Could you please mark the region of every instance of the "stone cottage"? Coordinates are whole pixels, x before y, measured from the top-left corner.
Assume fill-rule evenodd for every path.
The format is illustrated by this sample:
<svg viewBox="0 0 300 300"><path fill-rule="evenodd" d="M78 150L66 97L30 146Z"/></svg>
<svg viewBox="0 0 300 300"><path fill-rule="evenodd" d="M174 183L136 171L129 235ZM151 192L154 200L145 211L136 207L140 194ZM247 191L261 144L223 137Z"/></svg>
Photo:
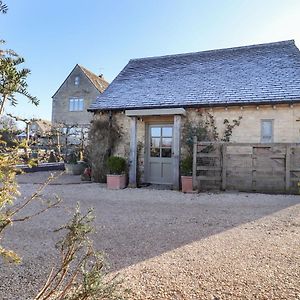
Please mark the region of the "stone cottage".
<svg viewBox="0 0 300 300"><path fill-rule="evenodd" d="M108 85L108 83L104 78L102 74L98 76L85 68L77 64L70 73L52 97L52 125L54 126L61 127L65 134L66 130L73 131L76 136L76 131L81 132L89 127L92 116L87 111L87 109L96 98L104 92Z"/></svg>
<svg viewBox="0 0 300 300"><path fill-rule="evenodd" d="M124 133L114 151L114 155L129 156L129 184L136 186L138 172L141 182L149 183L172 184L175 189L179 189L180 161L182 129L186 122L196 122L206 111L214 117L217 129L221 133L224 128L224 119L232 120L242 117L241 125L235 129L231 138L231 142L252 142L259 143L282 142L300 142L300 53L294 41L288 41L193 53L136 59L131 60L110 85L87 110L94 112L94 120L109 118L122 126Z"/></svg>

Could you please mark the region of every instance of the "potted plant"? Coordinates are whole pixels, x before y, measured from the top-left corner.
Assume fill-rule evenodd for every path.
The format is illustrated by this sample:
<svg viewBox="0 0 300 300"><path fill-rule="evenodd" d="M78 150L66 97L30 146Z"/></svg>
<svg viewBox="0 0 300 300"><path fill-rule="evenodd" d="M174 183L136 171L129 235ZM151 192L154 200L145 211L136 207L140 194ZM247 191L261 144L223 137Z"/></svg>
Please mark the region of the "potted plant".
<svg viewBox="0 0 300 300"><path fill-rule="evenodd" d="M66 174L79 175L81 175L83 172L86 166L85 162L77 160L77 156L75 152L71 152L67 157L67 159L65 163L65 170Z"/></svg>
<svg viewBox="0 0 300 300"><path fill-rule="evenodd" d="M116 156L112 156L108 158L107 163L109 174L107 174L107 188L110 189L124 189L126 186L126 176L125 172L126 168L126 161L124 158Z"/></svg>
<svg viewBox="0 0 300 300"><path fill-rule="evenodd" d="M193 160L191 156L188 156L181 160L181 178L182 192L187 193L193 192L193 185L192 170Z"/></svg>
<svg viewBox="0 0 300 300"><path fill-rule="evenodd" d="M81 174L81 180L84 181L91 181L92 171L91 172L91 167L87 167L83 170L85 171Z"/></svg>

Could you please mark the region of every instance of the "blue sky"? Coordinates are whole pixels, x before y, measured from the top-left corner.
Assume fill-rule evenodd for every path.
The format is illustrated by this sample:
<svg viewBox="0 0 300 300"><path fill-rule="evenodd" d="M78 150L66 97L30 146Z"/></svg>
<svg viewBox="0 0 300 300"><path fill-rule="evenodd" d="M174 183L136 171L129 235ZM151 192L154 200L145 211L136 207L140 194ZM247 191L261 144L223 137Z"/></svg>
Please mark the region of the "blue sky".
<svg viewBox="0 0 300 300"><path fill-rule="evenodd" d="M31 69L32 73L28 81L30 92L40 99L40 106L36 108L20 97L20 104L15 108L7 107L6 111L25 117L38 117L51 120L51 97L77 62L97 74L101 72L110 83L131 58L190 52L291 39L295 39L298 47L300 46L300 0L182 0L118 0L105 1L99 0L73 1L43 0L3 0L9 7L8 15L0 15L0 38L6 40L8 48L13 49L26 59L25 66Z"/></svg>

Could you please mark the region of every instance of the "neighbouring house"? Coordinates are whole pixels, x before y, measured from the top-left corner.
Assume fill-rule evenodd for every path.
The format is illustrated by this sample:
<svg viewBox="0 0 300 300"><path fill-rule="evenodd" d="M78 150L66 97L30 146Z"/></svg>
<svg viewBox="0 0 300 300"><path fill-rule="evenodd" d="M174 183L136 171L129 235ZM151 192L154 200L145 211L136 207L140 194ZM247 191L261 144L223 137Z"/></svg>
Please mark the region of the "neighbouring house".
<svg viewBox="0 0 300 300"><path fill-rule="evenodd" d="M51 131L51 129L52 125L50 121L39 119L34 119L29 125L29 131L31 136L44 136Z"/></svg>
<svg viewBox="0 0 300 300"><path fill-rule="evenodd" d="M108 83L104 78L102 74L98 76L85 68L77 64L70 73L59 88L52 97L52 126L61 128L63 133L68 135L72 135L71 139L76 141L76 136L79 136L89 128L92 115L86 110L96 98L104 92L108 85Z"/></svg>
<svg viewBox="0 0 300 300"><path fill-rule="evenodd" d="M187 121L196 122L207 111L215 118L217 130L221 133L224 128L224 119L232 120L242 116L240 126L235 129L231 138L232 142L268 143L275 142L300 142L300 53L294 42L293 40L280 42L184 54L136 59L131 60L108 87L87 110L94 112L94 120L109 119L122 127L123 133L112 154L129 157L129 183L135 187L138 173L140 182L151 183L172 184L175 189L179 188L182 128ZM92 147L100 147L95 143Z"/></svg>

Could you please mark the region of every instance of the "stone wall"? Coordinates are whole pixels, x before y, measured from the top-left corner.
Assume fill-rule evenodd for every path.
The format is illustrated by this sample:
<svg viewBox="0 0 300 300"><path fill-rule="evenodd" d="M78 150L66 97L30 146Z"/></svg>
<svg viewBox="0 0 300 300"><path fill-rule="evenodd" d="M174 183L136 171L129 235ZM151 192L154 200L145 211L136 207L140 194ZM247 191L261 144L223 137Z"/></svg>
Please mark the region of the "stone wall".
<svg viewBox="0 0 300 300"><path fill-rule="evenodd" d="M263 106L228 107L227 109L223 107L210 109L186 109L187 115L182 118L182 128L187 121L194 122L201 119L207 111L214 116L220 137L222 136L225 128L223 123L225 118L231 121L242 115L242 119L240 125L233 130L233 134L231 138L231 142L236 142L259 143L261 132L261 119L274 119L274 142L287 142L294 143L300 141L300 104L295 104L292 106L287 105ZM145 160L145 148L146 124L151 123L173 123L173 116L169 116L159 117L151 117L139 118L137 122L138 157L138 172L139 182L144 182ZM121 156L129 159L130 133L130 118L126 116L124 112L113 112L113 122L117 122L123 133L119 141L116 145L113 155ZM108 118L108 113L97 113L93 118Z"/></svg>
<svg viewBox="0 0 300 300"><path fill-rule="evenodd" d="M62 85L54 96L52 103L52 124L60 123L64 123L69 125L76 124L88 126L92 118L92 114L86 111L90 104L101 94L77 65L70 75ZM84 99L84 104L83 111L69 111L69 99L74 97ZM79 85L75 85L74 81L76 76L79 76L80 80Z"/></svg>
<svg viewBox="0 0 300 300"><path fill-rule="evenodd" d="M273 142L278 143L293 143L300 142L300 104L293 104L292 106L285 104L273 106L269 105L253 106L245 106L243 107L239 106L224 108L225 107L220 107L209 109L187 109L187 119L193 120L197 120L203 112L208 112L214 116L216 121L216 125L221 136L224 131L224 125L223 123L224 119L232 120L242 116L240 126L234 129L231 139L232 142L240 142L257 143L261 142L261 119L273 119L274 129L274 138Z"/></svg>

